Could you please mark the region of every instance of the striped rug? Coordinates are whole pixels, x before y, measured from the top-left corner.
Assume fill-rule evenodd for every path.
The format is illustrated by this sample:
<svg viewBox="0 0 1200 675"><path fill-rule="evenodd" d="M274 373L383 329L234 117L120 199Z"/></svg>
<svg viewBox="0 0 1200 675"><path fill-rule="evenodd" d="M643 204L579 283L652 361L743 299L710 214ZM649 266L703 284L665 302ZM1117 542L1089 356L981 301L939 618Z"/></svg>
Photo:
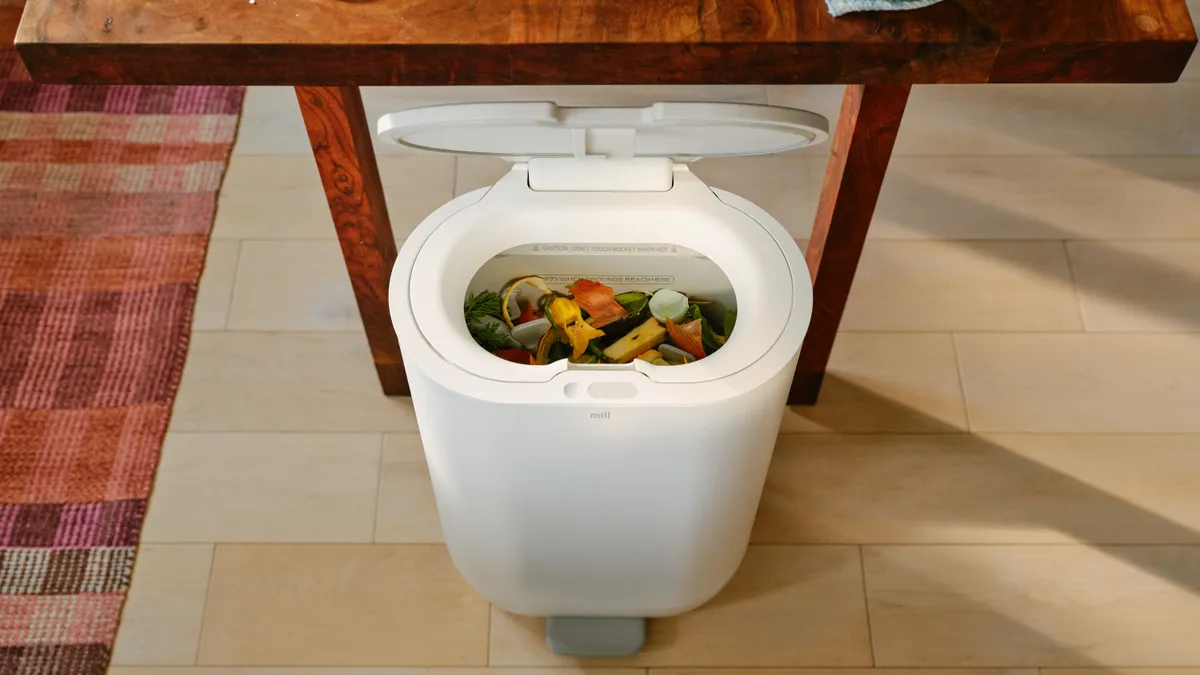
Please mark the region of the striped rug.
<svg viewBox="0 0 1200 675"><path fill-rule="evenodd" d="M233 142L243 93L239 88L43 86L32 83L12 48L0 48L0 675L99 675L106 670L134 559L134 552L186 351L197 283L204 262L217 193Z"/></svg>

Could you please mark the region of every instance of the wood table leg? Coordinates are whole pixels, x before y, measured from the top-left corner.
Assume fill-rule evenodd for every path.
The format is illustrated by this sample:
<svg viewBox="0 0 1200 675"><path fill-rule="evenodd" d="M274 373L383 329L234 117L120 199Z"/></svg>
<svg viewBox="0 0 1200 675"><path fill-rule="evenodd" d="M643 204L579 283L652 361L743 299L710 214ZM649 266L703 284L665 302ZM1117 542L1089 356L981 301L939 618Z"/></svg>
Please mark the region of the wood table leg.
<svg viewBox="0 0 1200 675"><path fill-rule="evenodd" d="M814 302L812 320L801 351L789 398L791 405L811 405L816 402L830 355L910 92L910 85L847 85L845 92L815 222L806 257L814 289Z"/></svg>
<svg viewBox="0 0 1200 675"><path fill-rule="evenodd" d="M401 354L388 309L388 284L397 249L387 212L380 177L372 143L373 134L367 120L358 88L349 86L300 86L295 89L356 298L375 365L384 393L393 396L408 396L409 390Z"/></svg>

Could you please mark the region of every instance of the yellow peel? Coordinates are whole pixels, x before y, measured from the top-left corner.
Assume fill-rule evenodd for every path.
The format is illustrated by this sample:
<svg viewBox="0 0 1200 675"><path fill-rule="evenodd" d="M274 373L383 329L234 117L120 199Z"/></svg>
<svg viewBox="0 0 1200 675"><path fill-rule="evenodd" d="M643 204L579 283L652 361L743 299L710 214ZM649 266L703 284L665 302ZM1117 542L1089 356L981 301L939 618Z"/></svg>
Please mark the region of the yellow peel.
<svg viewBox="0 0 1200 675"><path fill-rule="evenodd" d="M584 321L581 315L581 308L574 300L564 297L556 297L548 306L546 310L547 316L555 327L562 332L561 339L572 347L572 359L579 359L586 350L590 340L605 335L604 331L595 328Z"/></svg>
<svg viewBox="0 0 1200 675"><path fill-rule="evenodd" d="M591 340L605 335L603 330L596 329L581 321L575 323L565 328L569 343L572 348L572 358L578 360L586 351Z"/></svg>
<svg viewBox="0 0 1200 675"><path fill-rule="evenodd" d="M553 293L539 276L529 276L514 281L509 287L502 301L502 316L505 322L510 329L514 327L508 311L508 302L512 295L521 284L528 284L538 289L547 295Z"/></svg>

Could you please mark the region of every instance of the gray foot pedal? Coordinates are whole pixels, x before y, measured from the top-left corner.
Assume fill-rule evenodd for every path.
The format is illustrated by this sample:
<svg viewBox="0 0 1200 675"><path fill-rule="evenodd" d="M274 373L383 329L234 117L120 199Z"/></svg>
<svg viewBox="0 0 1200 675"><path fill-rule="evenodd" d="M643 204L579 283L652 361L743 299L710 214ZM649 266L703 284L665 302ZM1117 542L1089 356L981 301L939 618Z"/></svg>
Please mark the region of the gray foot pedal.
<svg viewBox="0 0 1200 675"><path fill-rule="evenodd" d="M546 642L550 649L560 655L587 657L616 657L636 654L645 643L646 619L639 617L549 617L546 621Z"/></svg>

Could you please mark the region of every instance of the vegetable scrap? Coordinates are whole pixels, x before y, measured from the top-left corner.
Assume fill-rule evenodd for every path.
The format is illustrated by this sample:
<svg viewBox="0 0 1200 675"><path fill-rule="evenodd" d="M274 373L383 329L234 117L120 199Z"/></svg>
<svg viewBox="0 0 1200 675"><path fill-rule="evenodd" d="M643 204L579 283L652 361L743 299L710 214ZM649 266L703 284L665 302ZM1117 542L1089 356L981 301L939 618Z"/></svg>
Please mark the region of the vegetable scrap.
<svg viewBox="0 0 1200 675"><path fill-rule="evenodd" d="M705 316L718 311L712 301L693 299L673 289L660 289L653 292L633 291L617 294L611 286L584 278L567 287L567 294L554 291L539 276L525 276L512 281L500 292L484 291L469 296L464 306L464 317L469 334L480 347L497 357L520 365L545 365L565 359L575 364L621 364L640 360L655 366L685 365L712 355L726 343L736 323L736 309L729 309L723 315ZM518 296L522 286L533 287L540 295L534 300Z"/></svg>
<svg viewBox="0 0 1200 675"><path fill-rule="evenodd" d="M611 287L586 279L580 279L569 289L581 309L587 312L592 320L591 325L596 328L601 328L629 314L627 310L616 301L614 292Z"/></svg>
<svg viewBox="0 0 1200 675"><path fill-rule="evenodd" d="M666 332L677 346L698 359L706 357L704 346L702 342L702 325L700 320L694 320L681 325L668 318L666 324Z"/></svg>
<svg viewBox="0 0 1200 675"><path fill-rule="evenodd" d="M551 291L540 277L532 276L516 280L508 286L500 306L501 317L510 329L515 326L510 316L509 302L513 295L518 289L519 286L526 283L548 295Z"/></svg>
<svg viewBox="0 0 1200 675"><path fill-rule="evenodd" d="M590 341L605 335L604 331L598 329L586 322L582 316L582 311L580 306L575 300L564 297L554 297L547 307L546 312L559 335L561 341L568 344L572 347L572 359L577 360L586 352Z"/></svg>
<svg viewBox="0 0 1200 675"><path fill-rule="evenodd" d="M505 360L524 365L533 365L533 355L522 349L503 349L495 352L493 354Z"/></svg>

